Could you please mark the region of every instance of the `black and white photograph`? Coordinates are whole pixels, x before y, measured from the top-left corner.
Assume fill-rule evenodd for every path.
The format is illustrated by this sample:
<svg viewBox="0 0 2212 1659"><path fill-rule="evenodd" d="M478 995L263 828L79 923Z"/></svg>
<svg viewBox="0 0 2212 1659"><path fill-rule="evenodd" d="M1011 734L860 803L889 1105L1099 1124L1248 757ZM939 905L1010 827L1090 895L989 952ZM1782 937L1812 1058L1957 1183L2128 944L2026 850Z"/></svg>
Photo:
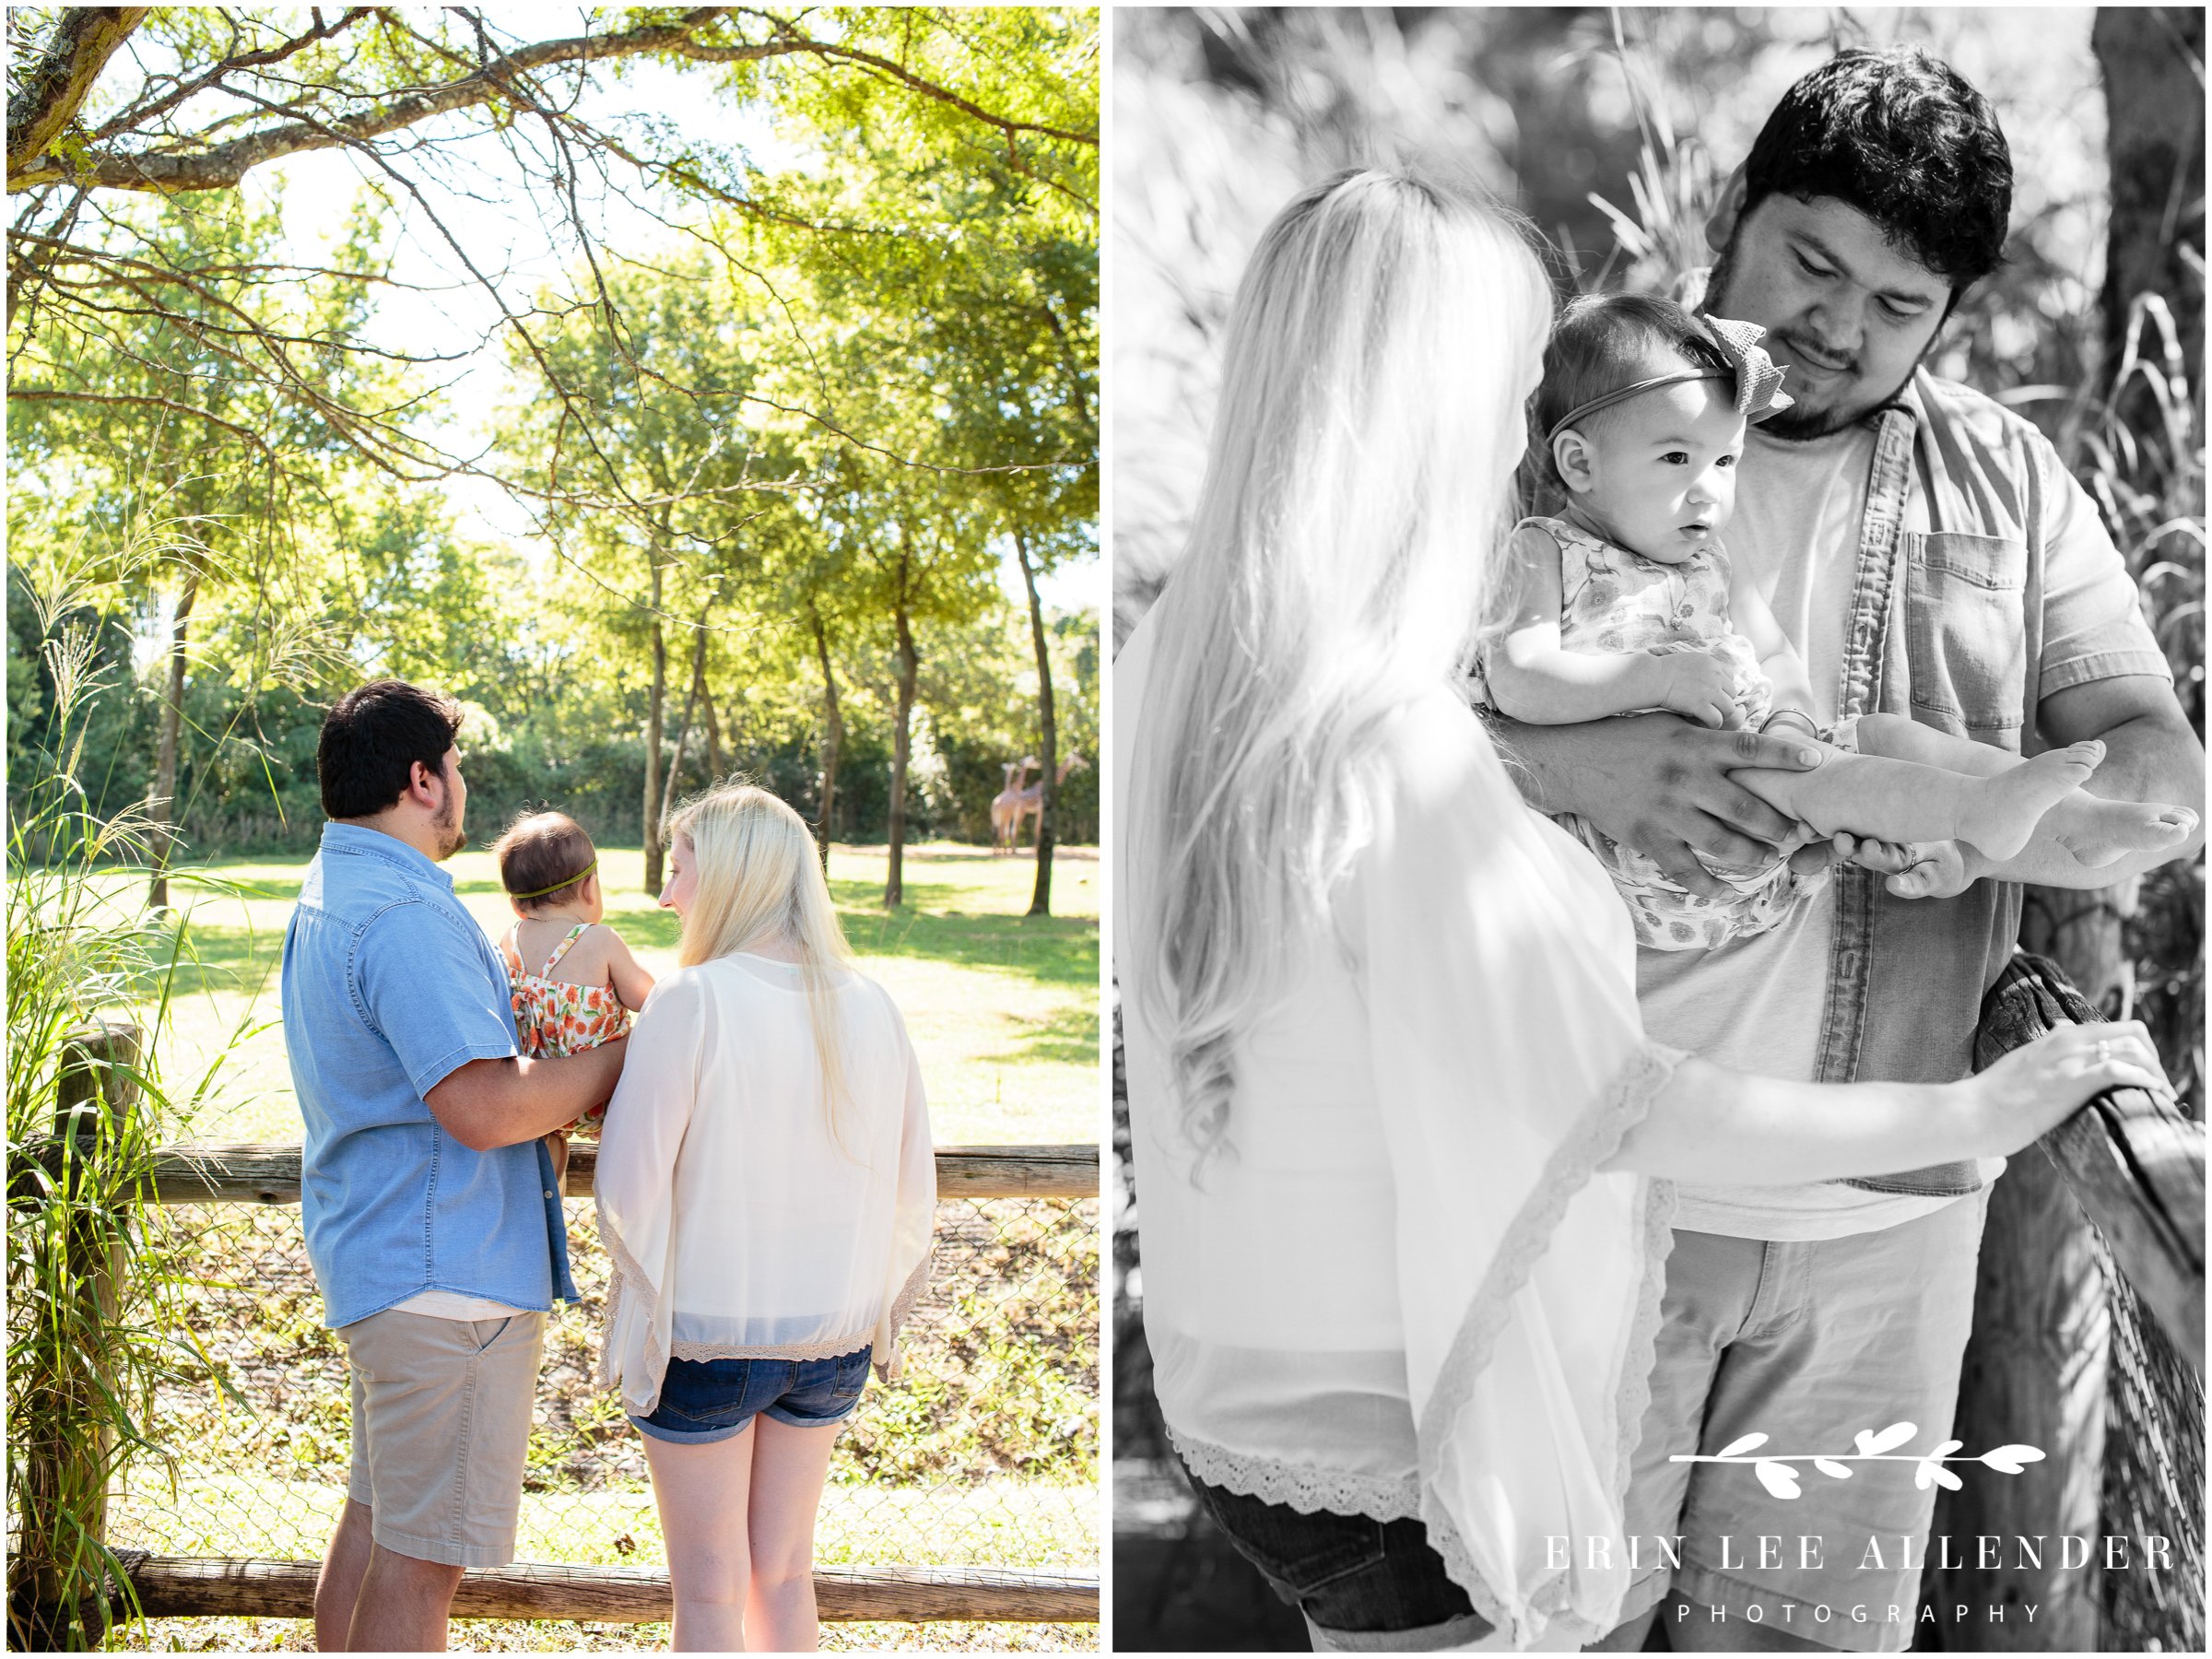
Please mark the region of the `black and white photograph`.
<svg viewBox="0 0 2212 1659"><path fill-rule="evenodd" d="M1123 8L1112 14L1107 333L1112 621L1106 845L1114 1024L1112 1642L1121 1651L2203 1651L2204 12L2176 9Z"/></svg>

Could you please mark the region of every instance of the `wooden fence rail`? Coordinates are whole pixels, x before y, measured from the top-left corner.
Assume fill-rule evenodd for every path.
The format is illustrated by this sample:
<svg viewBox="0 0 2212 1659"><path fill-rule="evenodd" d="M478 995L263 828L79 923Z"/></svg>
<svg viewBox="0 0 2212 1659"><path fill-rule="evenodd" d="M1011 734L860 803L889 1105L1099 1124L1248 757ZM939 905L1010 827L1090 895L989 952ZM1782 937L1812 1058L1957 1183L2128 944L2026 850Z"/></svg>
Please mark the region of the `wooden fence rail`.
<svg viewBox="0 0 2212 1659"><path fill-rule="evenodd" d="M840 1568L818 1570L815 1577L821 1617L830 1620L1097 1622L1100 1605L1098 1574L961 1568ZM666 1572L622 1567L518 1564L465 1575L452 1609L454 1618L651 1622L672 1617ZM190 1558L120 1552L140 1607L147 1617L312 1617L317 1562L249 1558ZM298 1205L301 1196L301 1147L257 1144L171 1146L154 1154L154 1195L162 1205ZM1099 1194L1099 1156L1096 1145L952 1146L936 1149L939 1199L1034 1198L1080 1200ZM55 1174L88 1112L127 1111L127 1073L140 1036L135 1027L113 1023L70 1033L75 1058L65 1080L58 1129L52 1147L34 1150L32 1162ZM592 1194L597 1147L585 1140L572 1144L564 1191L573 1197ZM32 1631L60 1629L55 1607L20 1625ZM37 1181L37 1170L15 1171L11 1185ZM35 1571L18 1589L39 1601Z"/></svg>
<svg viewBox="0 0 2212 1659"><path fill-rule="evenodd" d="M229 1202L288 1206L300 1201L301 1147L297 1144L246 1143L173 1146L157 1152L153 1170L157 1196L165 1206ZM939 1199L1032 1197L1078 1199L1099 1195L1099 1155L1096 1144L944 1147L935 1150ZM589 1140L571 1141L564 1191L570 1197L591 1195L598 1147Z"/></svg>
<svg viewBox="0 0 2212 1659"><path fill-rule="evenodd" d="M1100 1616L1097 1575L966 1568L822 1568L814 1574L819 1614L824 1620L947 1621L1094 1623ZM465 1572L451 1608L453 1618L632 1623L665 1621L673 1617L669 1582L665 1571L635 1568L519 1564ZM146 1617L311 1618L318 1563L301 1560L180 1558L123 1552L123 1559Z"/></svg>
<svg viewBox="0 0 2212 1659"><path fill-rule="evenodd" d="M2111 1250L2114 1263L2183 1356L2202 1374L2205 1358L2206 1125L2183 1116L2137 1088L2102 1094L2038 1142ZM2100 1017L2049 962L2025 954L2017 957L1986 997L1975 1056L1978 1067L2061 1025L2099 1022Z"/></svg>
<svg viewBox="0 0 2212 1659"><path fill-rule="evenodd" d="M815 1574L820 1617L830 1620L1097 1622L1100 1594L1097 1574L935 1568L830 1568ZM622 1567L519 1564L465 1574L452 1607L453 1618L652 1622L671 1618L670 1590L665 1571ZM185 1558L133 1553L124 1555L134 1590L147 1617L312 1617L317 1562L246 1558ZM155 1154L155 1196L164 1205L208 1204L296 1205L300 1201L301 1147L296 1144L175 1145ZM1096 1144L942 1147L935 1152L940 1199L1088 1198L1099 1194L1099 1155ZM564 1190L571 1197L592 1194L596 1145L572 1141Z"/></svg>

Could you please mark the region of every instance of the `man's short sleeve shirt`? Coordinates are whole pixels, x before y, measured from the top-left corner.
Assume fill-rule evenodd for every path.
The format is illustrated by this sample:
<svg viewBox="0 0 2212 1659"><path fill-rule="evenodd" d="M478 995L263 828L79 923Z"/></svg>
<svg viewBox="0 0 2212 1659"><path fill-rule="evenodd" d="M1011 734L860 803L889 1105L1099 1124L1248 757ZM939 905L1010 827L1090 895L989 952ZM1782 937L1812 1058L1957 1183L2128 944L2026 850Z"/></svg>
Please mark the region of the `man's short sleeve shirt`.
<svg viewBox="0 0 2212 1659"><path fill-rule="evenodd" d="M556 1295L575 1300L550 1159L537 1140L477 1153L455 1139L434 1118L424 1097L469 1061L513 1057L518 1050L505 968L441 869L397 839L359 826L329 823L306 877L285 941L280 984L285 1037L303 1126L302 1207L309 1253L325 1300L325 1324L341 1327L431 1288L543 1311Z"/></svg>

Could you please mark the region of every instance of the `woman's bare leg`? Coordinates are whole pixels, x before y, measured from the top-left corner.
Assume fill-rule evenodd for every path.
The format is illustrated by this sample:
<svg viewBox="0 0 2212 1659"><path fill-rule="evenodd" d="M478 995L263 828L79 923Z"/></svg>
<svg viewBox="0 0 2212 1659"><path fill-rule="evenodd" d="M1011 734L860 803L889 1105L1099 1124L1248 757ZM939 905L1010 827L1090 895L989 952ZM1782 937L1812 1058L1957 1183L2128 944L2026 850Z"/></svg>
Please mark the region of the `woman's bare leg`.
<svg viewBox="0 0 2212 1659"><path fill-rule="evenodd" d="M645 1436L646 1455L667 1551L674 1603L673 1647L676 1651L745 1652L748 1647L745 1614L750 1580L747 1512L756 1439L768 1419L757 1417L745 1431L725 1441L701 1444L678 1444ZM755 1643L772 1651L780 1644L755 1633Z"/></svg>
<svg viewBox="0 0 2212 1659"><path fill-rule="evenodd" d="M818 1622L813 1580L814 1532L839 1424L803 1428L777 1421L764 1415L755 1420L749 1508L751 1584L747 1608L747 1626L760 1651L807 1652L818 1646Z"/></svg>

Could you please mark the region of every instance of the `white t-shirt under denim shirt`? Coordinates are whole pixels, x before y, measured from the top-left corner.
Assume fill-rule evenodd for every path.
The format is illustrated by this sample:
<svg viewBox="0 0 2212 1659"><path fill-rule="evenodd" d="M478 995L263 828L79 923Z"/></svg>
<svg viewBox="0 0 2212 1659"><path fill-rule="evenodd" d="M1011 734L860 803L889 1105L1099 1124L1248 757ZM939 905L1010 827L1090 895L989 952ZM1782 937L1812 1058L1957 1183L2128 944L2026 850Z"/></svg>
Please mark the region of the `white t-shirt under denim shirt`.
<svg viewBox="0 0 2212 1659"><path fill-rule="evenodd" d="M1740 469L1735 515L1724 535L1731 557L1769 599L1780 627L1807 664L1816 719L1824 726L1834 722L1876 429L1864 424L1811 442L1782 442L1749 429ZM1835 923L1831 887L1800 906L1779 927L1702 952L1638 951L1639 997L1650 1032L1731 1070L1808 1081L1815 1076ZM1877 1194L1839 1182L1749 1188L1678 1184L1677 1229L1767 1240L1830 1239L1900 1224L1954 1202L1952 1196ZM1985 1181L2003 1167L1997 1159L1983 1165Z"/></svg>
<svg viewBox="0 0 2212 1659"><path fill-rule="evenodd" d="M1731 557L1759 583L1782 629L1807 664L1817 720L1826 724L1835 717L1877 429L1870 421L1809 442L1784 442L1750 429L1741 467L1735 515L1725 535ZM1650 1035L1731 1069L1808 1080L1814 1077L1829 983L1836 900L1832 886L1774 931L1704 953L1639 952L1639 997ZM1836 1182L1800 1186L1751 1188L1679 1185L1676 1226L1684 1230L1771 1241L1820 1240L1875 1230L1914 1219L1956 1200L1953 1196L1880 1194ZM2133 614L2134 591L2088 500L2068 479L2051 492L2042 596L2045 619L2042 685L2053 689L2097 675L2053 676L2054 658L2070 660L2110 634L2112 618ZM1917 480L1908 493L1904 532L1928 529L1927 503ZM1980 1161L1985 1184L2004 1169L2003 1159Z"/></svg>

